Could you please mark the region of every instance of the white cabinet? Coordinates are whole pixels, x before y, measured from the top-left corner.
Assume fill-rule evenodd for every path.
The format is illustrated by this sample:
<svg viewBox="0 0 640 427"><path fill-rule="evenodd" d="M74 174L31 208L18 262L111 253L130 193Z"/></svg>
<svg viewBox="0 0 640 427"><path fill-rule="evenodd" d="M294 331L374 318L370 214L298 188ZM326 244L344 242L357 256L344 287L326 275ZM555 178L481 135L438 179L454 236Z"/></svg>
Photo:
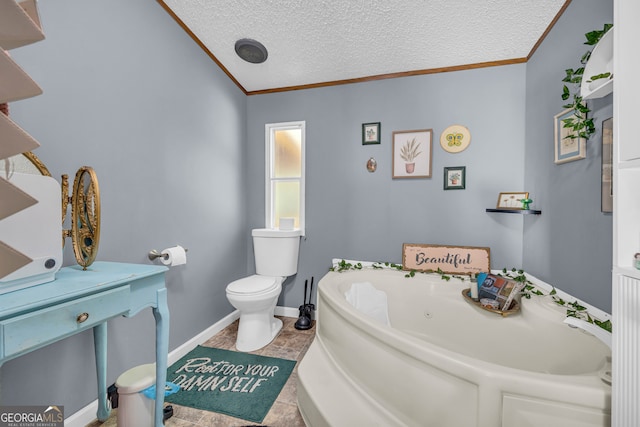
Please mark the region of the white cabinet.
<svg viewBox="0 0 640 427"><path fill-rule="evenodd" d="M640 87L635 80L640 61L635 43L640 39L640 28L637 24L637 18L640 14L640 3L636 0L614 0L613 54L614 94L614 156L613 265L612 289L613 297L613 342L612 423L614 427L640 426L640 418L640 368L637 363L640 358L640 271L634 267L634 254L640 252L640 141L637 123L637 101L640 96Z"/></svg>
<svg viewBox="0 0 640 427"><path fill-rule="evenodd" d="M635 0L616 0L614 10L614 21L613 34L616 41L614 48L614 85L615 89L613 107L614 127L613 131L614 143L614 233L613 264L615 268L626 270L626 274L640 278L640 271L633 268L634 254L640 252L640 136L637 125L638 117L637 101L640 97L640 87L637 83L637 71L640 66L640 57L636 53L636 44L640 36L640 26L638 26L636 17L640 15L640 3Z"/></svg>

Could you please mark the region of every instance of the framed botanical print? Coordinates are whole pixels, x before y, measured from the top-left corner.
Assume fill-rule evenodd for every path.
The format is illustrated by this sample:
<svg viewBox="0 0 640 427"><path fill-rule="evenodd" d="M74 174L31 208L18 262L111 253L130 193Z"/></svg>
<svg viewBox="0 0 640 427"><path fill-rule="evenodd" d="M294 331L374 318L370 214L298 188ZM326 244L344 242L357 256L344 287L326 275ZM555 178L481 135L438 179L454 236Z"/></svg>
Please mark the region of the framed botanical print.
<svg viewBox="0 0 640 427"><path fill-rule="evenodd" d="M444 167L444 190L465 189L466 183L466 167L462 166L458 167Z"/></svg>
<svg viewBox="0 0 640 427"><path fill-rule="evenodd" d="M362 145L380 144L380 136L381 122L377 122L373 123L362 123Z"/></svg>
<svg viewBox="0 0 640 427"><path fill-rule="evenodd" d="M574 109L568 109L554 116L555 150L555 163L560 164L582 159L586 158L586 139L578 137L572 129L566 126L565 120L572 118L575 114Z"/></svg>
<svg viewBox="0 0 640 427"><path fill-rule="evenodd" d="M528 201L529 193L527 192L501 192L499 195L497 205L497 209L501 209L520 210L524 209L524 202Z"/></svg>
<svg viewBox="0 0 640 427"><path fill-rule="evenodd" d="M432 129L426 129L424 130L398 131L394 131L392 135L392 141L393 145L392 152L392 178L431 178L432 152Z"/></svg>

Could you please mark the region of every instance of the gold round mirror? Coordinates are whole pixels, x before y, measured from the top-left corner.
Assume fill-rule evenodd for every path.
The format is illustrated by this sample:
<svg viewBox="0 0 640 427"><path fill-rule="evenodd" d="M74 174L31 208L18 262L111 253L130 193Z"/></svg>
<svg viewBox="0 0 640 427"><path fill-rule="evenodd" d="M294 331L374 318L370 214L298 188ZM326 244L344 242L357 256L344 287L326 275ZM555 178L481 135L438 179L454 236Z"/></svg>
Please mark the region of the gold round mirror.
<svg viewBox="0 0 640 427"><path fill-rule="evenodd" d="M85 269L92 264L95 259L97 254L100 234L100 202L99 189L97 177L94 171L91 167L84 166L77 171L73 186L72 200L71 235L73 244L73 248L77 263Z"/></svg>

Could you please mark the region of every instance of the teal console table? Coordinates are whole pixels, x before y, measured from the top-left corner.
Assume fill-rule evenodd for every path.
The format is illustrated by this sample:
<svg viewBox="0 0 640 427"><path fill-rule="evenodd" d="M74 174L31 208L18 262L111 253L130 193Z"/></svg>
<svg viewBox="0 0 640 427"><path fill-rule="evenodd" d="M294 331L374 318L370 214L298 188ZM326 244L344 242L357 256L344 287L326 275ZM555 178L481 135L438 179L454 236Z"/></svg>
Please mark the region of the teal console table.
<svg viewBox="0 0 640 427"><path fill-rule="evenodd" d="M54 281L0 295L0 366L6 361L90 328L93 328L98 390L98 407L97 418L102 421L106 420L110 413L106 395L107 387L106 373L107 369L107 320L120 316L131 317L147 307L152 307L156 323L156 386L155 427L163 427L163 408L167 366L169 327L169 315L164 275L168 267L153 265L143 265L107 262L95 262L84 272L80 266L66 267L59 270Z"/></svg>

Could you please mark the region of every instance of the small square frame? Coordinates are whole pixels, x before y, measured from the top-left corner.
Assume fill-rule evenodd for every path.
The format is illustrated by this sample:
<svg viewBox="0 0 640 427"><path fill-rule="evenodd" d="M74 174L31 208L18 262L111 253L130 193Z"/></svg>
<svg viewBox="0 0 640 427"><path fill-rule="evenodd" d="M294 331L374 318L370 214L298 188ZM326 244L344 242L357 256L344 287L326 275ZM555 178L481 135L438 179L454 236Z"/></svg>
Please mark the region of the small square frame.
<svg viewBox="0 0 640 427"><path fill-rule="evenodd" d="M362 123L362 145L380 144L381 141L380 136L381 122L373 122L371 123Z"/></svg>
<svg viewBox="0 0 640 427"><path fill-rule="evenodd" d="M586 158L586 140L583 138L569 138L573 131L571 129L564 127L564 120L574 117L575 113L573 109L568 109L554 116L554 127L555 143L554 147L555 159L555 164L560 164L582 159Z"/></svg>
<svg viewBox="0 0 640 427"><path fill-rule="evenodd" d="M444 167L444 190L448 190L465 189L466 183L466 167L462 166L456 167Z"/></svg>
<svg viewBox="0 0 640 427"><path fill-rule="evenodd" d="M523 199L529 199L529 192L500 192L497 203L497 209L508 210L523 210L523 205L521 201Z"/></svg>

